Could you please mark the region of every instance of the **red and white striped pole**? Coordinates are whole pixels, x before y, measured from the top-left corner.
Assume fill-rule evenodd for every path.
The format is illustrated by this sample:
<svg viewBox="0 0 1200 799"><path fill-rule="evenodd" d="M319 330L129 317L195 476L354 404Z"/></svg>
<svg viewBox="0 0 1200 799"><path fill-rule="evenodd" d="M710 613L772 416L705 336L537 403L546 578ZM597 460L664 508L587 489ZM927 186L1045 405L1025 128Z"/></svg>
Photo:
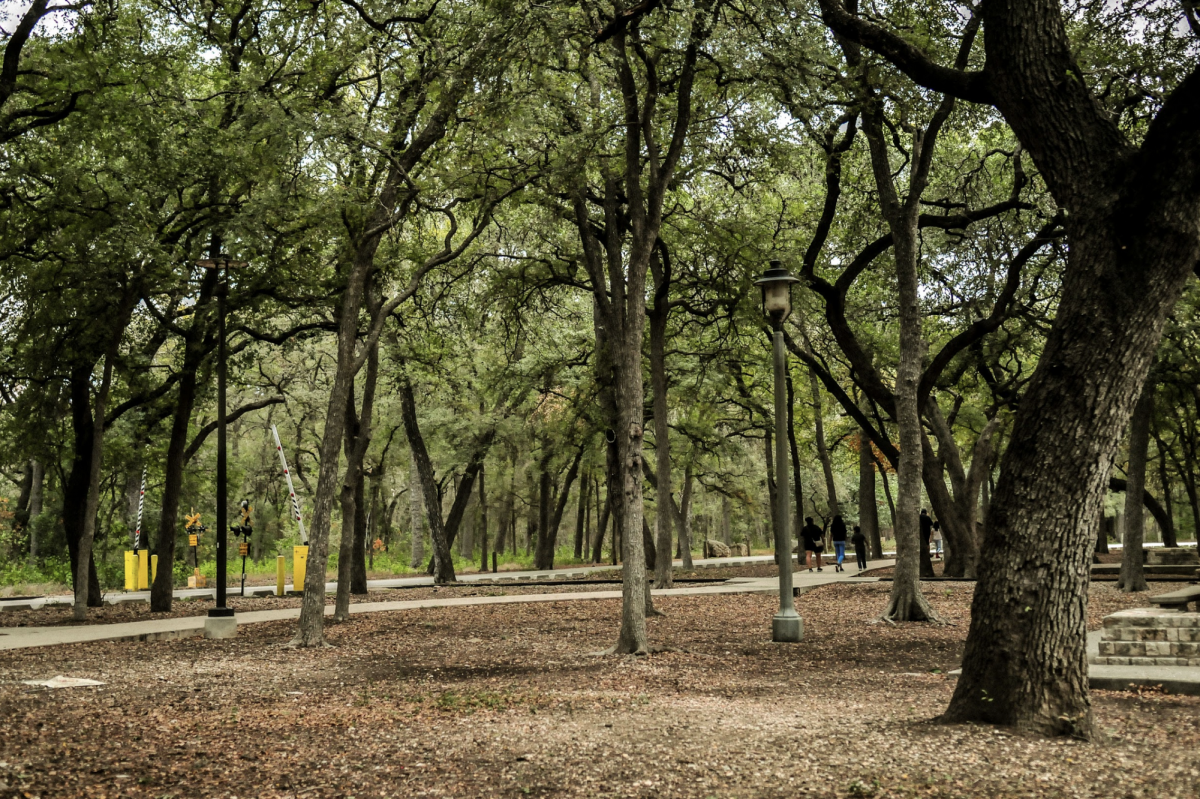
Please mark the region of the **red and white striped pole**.
<svg viewBox="0 0 1200 799"><path fill-rule="evenodd" d="M282 448L276 427L272 424L271 428L290 497L294 518L298 525L302 545L307 545L307 537L302 520L299 506L285 455Z"/></svg>
<svg viewBox="0 0 1200 799"><path fill-rule="evenodd" d="M134 552L138 552L141 548L141 528L143 516L146 476L146 469L144 468L141 482L138 507L137 512L137 522L133 540L133 548Z"/></svg>

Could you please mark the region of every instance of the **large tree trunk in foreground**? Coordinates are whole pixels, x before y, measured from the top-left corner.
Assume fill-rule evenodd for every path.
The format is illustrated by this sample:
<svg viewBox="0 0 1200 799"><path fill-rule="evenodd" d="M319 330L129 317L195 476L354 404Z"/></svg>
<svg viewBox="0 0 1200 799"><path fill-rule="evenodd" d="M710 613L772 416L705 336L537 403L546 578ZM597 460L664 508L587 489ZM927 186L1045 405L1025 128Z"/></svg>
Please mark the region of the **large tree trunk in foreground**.
<svg viewBox="0 0 1200 799"><path fill-rule="evenodd" d="M1147 591L1149 587L1145 579L1143 546L1144 536L1144 503L1142 499L1144 492L1150 435L1150 429L1154 408L1155 383L1152 379L1146 381L1131 418L1129 437L1129 462L1125 508L1125 524L1122 559L1117 587L1124 592Z"/></svg>
<svg viewBox="0 0 1200 799"><path fill-rule="evenodd" d="M996 107L1032 157L1059 207L1067 210L1068 257L1055 321L1017 413L988 516L962 672L944 719L951 721L1007 724L1044 733L1089 737L1093 732L1085 641L1090 558L1106 482L1168 315L1200 260L1200 72L1192 71L1163 101L1137 149L1132 146L1085 81L1062 76L1079 74L1062 11L1057 3L991 2L982 4L986 58L984 74L943 69L897 35L855 17L834 0L821 0L823 16L838 32L880 50L922 85Z"/></svg>

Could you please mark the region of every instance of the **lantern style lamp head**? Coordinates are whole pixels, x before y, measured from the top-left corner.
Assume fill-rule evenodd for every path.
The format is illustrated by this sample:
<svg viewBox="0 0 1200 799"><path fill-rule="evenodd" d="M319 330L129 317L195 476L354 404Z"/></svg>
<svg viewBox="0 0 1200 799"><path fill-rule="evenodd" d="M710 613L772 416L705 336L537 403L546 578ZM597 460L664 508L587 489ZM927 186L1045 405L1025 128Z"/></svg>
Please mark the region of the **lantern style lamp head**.
<svg viewBox="0 0 1200 799"><path fill-rule="evenodd" d="M769 267L755 283L762 289L762 306L764 314L771 319L777 325L781 324L791 312L791 285L800 282L799 278L794 277L784 268L780 260L772 260Z"/></svg>

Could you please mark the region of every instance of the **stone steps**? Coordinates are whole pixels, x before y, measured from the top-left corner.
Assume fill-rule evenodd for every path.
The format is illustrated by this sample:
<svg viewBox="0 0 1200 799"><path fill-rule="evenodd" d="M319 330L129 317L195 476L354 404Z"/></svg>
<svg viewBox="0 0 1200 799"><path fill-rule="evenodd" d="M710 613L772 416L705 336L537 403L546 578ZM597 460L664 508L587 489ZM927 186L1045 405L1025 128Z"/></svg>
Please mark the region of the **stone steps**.
<svg viewBox="0 0 1200 799"><path fill-rule="evenodd" d="M1095 665L1161 666L1200 666L1200 614L1167 608L1138 608L1113 614L1105 618L1098 654L1090 660Z"/></svg>

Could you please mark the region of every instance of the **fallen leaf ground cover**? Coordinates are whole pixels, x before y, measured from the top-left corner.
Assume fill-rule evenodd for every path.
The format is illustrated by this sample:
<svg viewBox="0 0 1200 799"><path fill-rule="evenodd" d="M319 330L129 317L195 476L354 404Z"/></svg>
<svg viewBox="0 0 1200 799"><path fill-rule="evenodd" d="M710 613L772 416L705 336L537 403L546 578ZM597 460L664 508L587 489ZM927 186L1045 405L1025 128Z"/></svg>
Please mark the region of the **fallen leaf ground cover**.
<svg viewBox="0 0 1200 799"><path fill-rule="evenodd" d="M981 725L940 725L933 720L948 702L966 631L972 585L942 582L927 592L950 626L870 624L884 605L888 584L833 585L813 590L796 600L807 627L804 643L778 646L767 639L775 598L761 595L663 597L657 603L668 615L648 620L652 641L668 651L642 658L595 654L615 640L619 603L608 601L446 608L364 615L328 628L332 649L288 650L292 622L246 626L235 640L87 644L5 653L0 659L0 796L95 797L629 797L1196 797L1200 788L1195 752L1200 740L1200 699L1159 694L1095 693L1093 698L1100 736L1093 742L1036 739ZM106 686L52 691L19 683L59 674L104 680ZM1098 585L1091 594L1090 620L1139 600Z"/></svg>

